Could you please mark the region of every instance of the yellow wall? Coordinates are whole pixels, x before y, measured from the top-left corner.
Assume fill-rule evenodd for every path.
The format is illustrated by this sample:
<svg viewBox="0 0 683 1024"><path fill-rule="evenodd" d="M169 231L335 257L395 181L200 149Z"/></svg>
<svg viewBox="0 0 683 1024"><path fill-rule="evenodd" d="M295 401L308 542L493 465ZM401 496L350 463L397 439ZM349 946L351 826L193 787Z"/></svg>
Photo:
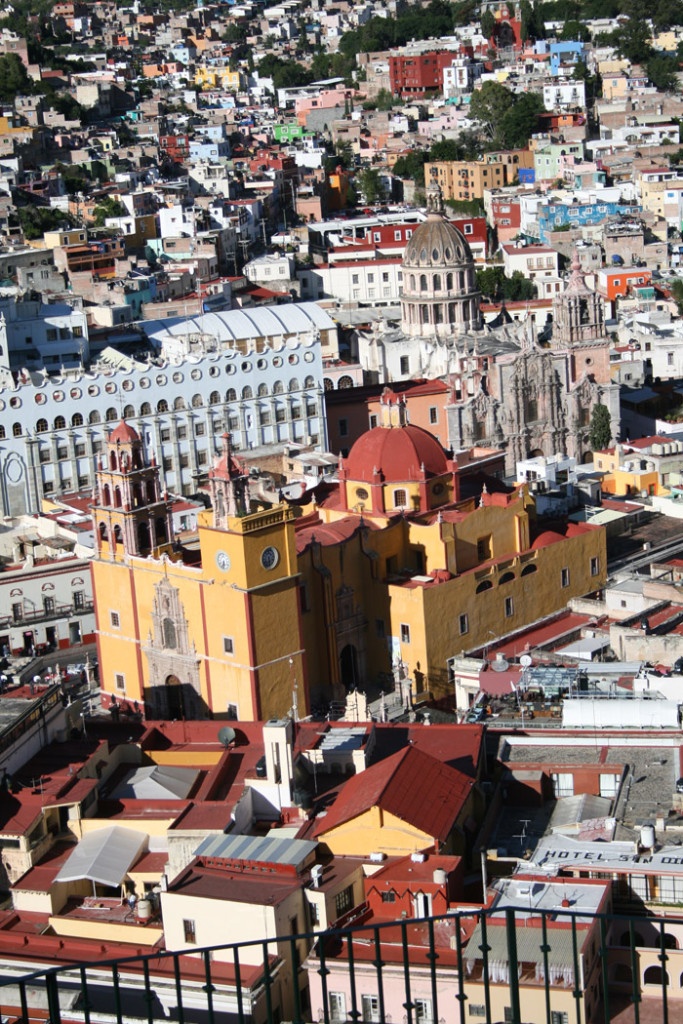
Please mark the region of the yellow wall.
<svg viewBox="0 0 683 1024"><path fill-rule="evenodd" d="M102 942L132 943L142 946L155 946L163 936L163 927L152 925L144 926L133 924L125 924L109 923L99 918L90 922L81 918L50 917L49 923L56 935L80 938L88 938Z"/></svg>
<svg viewBox="0 0 683 1024"><path fill-rule="evenodd" d="M363 814L325 833L321 838L335 855L344 855L367 857L373 852L384 852L388 855L407 855L412 853L434 848L434 839L390 814L384 813L379 807L373 807Z"/></svg>

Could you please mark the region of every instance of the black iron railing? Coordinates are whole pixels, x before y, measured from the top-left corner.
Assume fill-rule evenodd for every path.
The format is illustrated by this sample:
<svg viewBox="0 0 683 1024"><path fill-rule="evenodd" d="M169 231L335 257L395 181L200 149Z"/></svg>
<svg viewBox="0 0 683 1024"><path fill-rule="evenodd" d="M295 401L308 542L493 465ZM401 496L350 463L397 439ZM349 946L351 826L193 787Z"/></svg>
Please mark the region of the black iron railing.
<svg viewBox="0 0 683 1024"><path fill-rule="evenodd" d="M10 1021L49 1020L51 1024L77 1020L89 1024L105 1020L122 1024L172 1019L180 1024L215 1024L228 1020L241 1024L271 1022L342 1024L374 1021L394 1024L603 1024L630 1005L630 1021L640 1024L642 999L650 1002L648 1019L679 1021L683 1010L683 947L679 952L678 928L683 946L683 918L563 910L506 909L476 910L305 933L233 944L97 959L107 948L50 935L30 938L22 951L26 961L68 956L71 942L83 949L83 961L26 972L15 946L0 946L0 1015Z"/></svg>

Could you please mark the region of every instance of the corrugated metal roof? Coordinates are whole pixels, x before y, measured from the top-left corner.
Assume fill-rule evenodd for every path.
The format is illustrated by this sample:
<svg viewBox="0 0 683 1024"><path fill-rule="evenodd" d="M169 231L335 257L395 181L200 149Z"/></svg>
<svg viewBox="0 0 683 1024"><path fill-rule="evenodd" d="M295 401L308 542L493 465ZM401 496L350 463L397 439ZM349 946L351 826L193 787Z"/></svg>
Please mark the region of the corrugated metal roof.
<svg viewBox="0 0 683 1024"><path fill-rule="evenodd" d="M219 312L208 312L196 317L186 317L145 322L141 325L148 336L159 343L170 334L176 336L198 333L214 336L222 343L257 337L277 337L301 332L306 333L316 329L329 330L335 327L334 322L322 308L313 302L308 302L230 310Z"/></svg>
<svg viewBox="0 0 683 1024"><path fill-rule="evenodd" d="M184 767L155 765L138 768L129 774L114 790L111 796L115 799L133 798L153 800L160 799L183 799L188 796L199 774L198 770Z"/></svg>
<svg viewBox="0 0 683 1024"><path fill-rule="evenodd" d="M523 916L518 912L516 932L517 958L519 963L528 963L543 964L543 934L540 926L525 927ZM557 929L549 933L549 941L548 962L550 967L565 967L573 970L574 962L572 932L570 928ZM486 932L486 942L489 947L488 954L489 963L509 963L509 957L506 928L504 923L494 925L488 922ZM483 944L481 925L478 923L467 945L465 954L468 964L482 959L482 953L480 948ZM585 933L577 932L577 951L580 953Z"/></svg>
<svg viewBox="0 0 683 1024"><path fill-rule="evenodd" d="M113 826L88 833L80 841L56 877L57 882L67 882L88 879L93 882L112 887L120 886L127 873L147 844L147 834L120 826Z"/></svg>
<svg viewBox="0 0 683 1024"><path fill-rule="evenodd" d="M235 860L247 860L268 863L286 864L297 866L303 863L317 848L318 842L276 837L258 837L243 835L224 835L220 836L207 837L196 850L196 856L214 857Z"/></svg>

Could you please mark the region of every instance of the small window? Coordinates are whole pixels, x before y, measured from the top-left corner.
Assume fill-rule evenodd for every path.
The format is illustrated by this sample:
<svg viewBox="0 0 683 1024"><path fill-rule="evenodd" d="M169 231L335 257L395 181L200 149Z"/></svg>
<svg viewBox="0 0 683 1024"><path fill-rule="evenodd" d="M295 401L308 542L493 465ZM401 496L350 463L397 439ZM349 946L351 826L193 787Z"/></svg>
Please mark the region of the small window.
<svg viewBox="0 0 683 1024"><path fill-rule="evenodd" d="M402 643L410 644L410 625L402 623L400 626L400 635Z"/></svg>
<svg viewBox="0 0 683 1024"><path fill-rule="evenodd" d="M183 919L183 925L184 941L189 944L196 944L196 938L195 921L190 919Z"/></svg>
<svg viewBox="0 0 683 1024"><path fill-rule="evenodd" d="M595 556L590 559L590 570L591 576L595 576L599 574L600 565L599 562L599 557Z"/></svg>
<svg viewBox="0 0 683 1024"><path fill-rule="evenodd" d="M430 424L438 424L438 411L437 407L430 407L429 412L429 420Z"/></svg>
<svg viewBox="0 0 683 1024"><path fill-rule="evenodd" d="M459 628L460 636L469 633L469 628L468 615L465 613L459 615Z"/></svg>
<svg viewBox="0 0 683 1024"><path fill-rule="evenodd" d="M370 414L369 421L370 429L376 428L378 424L378 419L376 414Z"/></svg>
<svg viewBox="0 0 683 1024"><path fill-rule="evenodd" d="M407 505L407 493L405 489L396 489L394 492L394 508L405 508Z"/></svg>
<svg viewBox="0 0 683 1024"><path fill-rule="evenodd" d="M468 1007L469 1017L482 1017L482 1018L486 1016L486 1007L483 1005L470 1003Z"/></svg>
<svg viewBox="0 0 683 1024"><path fill-rule="evenodd" d="M125 675L121 673L115 673L115 687L117 691L121 692L125 692Z"/></svg>
<svg viewBox="0 0 683 1024"><path fill-rule="evenodd" d="M113 628L120 628L120 617L118 612L114 611L110 611L110 623Z"/></svg>
<svg viewBox="0 0 683 1024"><path fill-rule="evenodd" d="M379 996L370 994L362 994L361 998L362 1012L362 1021L366 1024L370 1024L380 1021L379 1002Z"/></svg>
<svg viewBox="0 0 683 1024"><path fill-rule="evenodd" d="M392 890L381 893L381 899L383 903L395 903L396 899L396 893Z"/></svg>
<svg viewBox="0 0 683 1024"><path fill-rule="evenodd" d="M386 635L385 627L385 623L383 619L375 619L376 636L381 639L384 639Z"/></svg>
<svg viewBox="0 0 683 1024"><path fill-rule="evenodd" d="M409 356L401 356L400 359L400 375L408 375L410 372L410 360Z"/></svg>
<svg viewBox="0 0 683 1024"><path fill-rule="evenodd" d="M570 582L570 572L568 567L566 567L561 570L561 586L564 588L568 587Z"/></svg>
<svg viewBox="0 0 683 1024"><path fill-rule="evenodd" d="M233 655L234 651L234 642L232 637L223 636L223 650L225 654Z"/></svg>
<svg viewBox="0 0 683 1024"><path fill-rule="evenodd" d="M512 617L514 613L514 603L512 597L505 597L505 617Z"/></svg>
<svg viewBox="0 0 683 1024"><path fill-rule="evenodd" d="M344 437L348 437L348 420L345 418L341 418L338 422L338 428L339 436Z"/></svg>
<svg viewBox="0 0 683 1024"><path fill-rule="evenodd" d="M330 1020L333 1022L346 1022L346 1001L344 993L329 992L329 1002Z"/></svg>

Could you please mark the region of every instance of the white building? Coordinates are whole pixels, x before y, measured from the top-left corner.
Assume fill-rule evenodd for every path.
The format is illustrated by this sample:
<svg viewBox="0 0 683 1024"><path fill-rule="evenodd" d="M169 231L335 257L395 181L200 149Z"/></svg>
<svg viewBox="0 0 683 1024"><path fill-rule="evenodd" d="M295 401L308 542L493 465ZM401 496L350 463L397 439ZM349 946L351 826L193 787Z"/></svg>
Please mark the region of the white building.
<svg viewBox="0 0 683 1024"><path fill-rule="evenodd" d="M298 278L300 282L302 299L336 298L339 302L377 305L393 305L399 301L402 280L401 259L380 259L376 260L358 260L335 264L322 264L299 271Z"/></svg>
<svg viewBox="0 0 683 1024"><path fill-rule="evenodd" d="M286 289L287 284L295 279L295 261L292 255L274 253L262 255L254 258L244 265L243 272L249 281L277 290L277 285L281 283L281 290Z"/></svg>
<svg viewBox="0 0 683 1024"><path fill-rule="evenodd" d="M518 270L524 277L540 285L539 279L546 278L555 278L559 285L559 274L558 255L557 251L547 246L542 245L518 246L510 244L501 246L503 256L505 276L511 277ZM553 288L553 294L560 291L559 286L557 289ZM545 297L541 293L539 297Z"/></svg>
<svg viewBox="0 0 683 1024"><path fill-rule="evenodd" d="M543 86L543 100L545 108L550 111L558 109L565 110L585 107L585 83L580 80L558 80Z"/></svg>
<svg viewBox="0 0 683 1024"><path fill-rule="evenodd" d="M53 372L61 367L77 367L89 360L89 347L87 318L82 308L78 308L76 299L73 307L65 303L44 303L40 301L17 301L13 299L1 299L0 304L0 369L43 369Z"/></svg>
<svg viewBox="0 0 683 1024"><path fill-rule="evenodd" d="M59 495L92 486L96 455L102 450L109 428L123 416L134 426L158 461L164 488L181 495L193 494L219 448L217 439L225 430L231 433L233 447L242 451L290 441L326 447L326 425L323 392L323 360L338 359L337 327L327 314L312 302L205 314L198 318L146 321L142 328L162 357L156 365L137 363L125 357L93 368L35 382L30 377L0 386L0 507L4 516L39 510L43 495Z"/></svg>

